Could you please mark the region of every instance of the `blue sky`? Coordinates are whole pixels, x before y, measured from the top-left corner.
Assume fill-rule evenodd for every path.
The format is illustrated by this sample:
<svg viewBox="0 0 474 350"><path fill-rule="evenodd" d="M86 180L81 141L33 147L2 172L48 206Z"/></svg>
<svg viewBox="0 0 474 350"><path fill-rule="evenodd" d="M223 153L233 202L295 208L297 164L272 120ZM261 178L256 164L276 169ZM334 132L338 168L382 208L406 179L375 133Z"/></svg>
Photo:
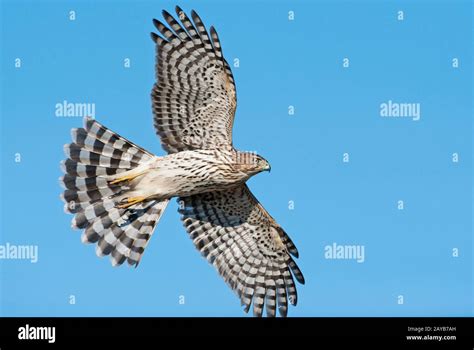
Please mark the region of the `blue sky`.
<svg viewBox="0 0 474 350"><path fill-rule="evenodd" d="M468 1L359 1L276 1L182 1L184 11L197 10L206 25L214 25L219 33L225 55L232 66L236 57L240 67L232 67L239 95L233 143L242 150L256 150L272 163L272 173L260 174L248 182L253 192L290 235L301 252L298 263L308 282L299 288L299 306L289 309L289 316L473 316L472 159L472 4ZM21 260L0 260L0 315L14 316L243 316L238 299L197 251L183 229L174 200L156 230L138 268L113 268L107 258L96 258L94 248L80 243L80 232L70 229L71 216L65 214L59 196L59 162L64 158L62 146L70 141L70 129L82 125L81 117L55 117L57 102L95 103L97 120L155 154L164 154L152 128L150 90L154 81L154 46L149 37L153 17L160 18L162 8L172 12L176 3L167 1L10 1L1 1L1 100L0 245L38 245L38 263ZM380 117L380 104L390 101L420 105L421 119ZM331 244L364 246L365 261L325 259L325 247ZM288 115L288 106L295 106L295 115ZM76 20L69 20L69 11L75 11ZM123 67L125 58L130 58L130 68ZM397 20L398 11L403 11L404 21ZM343 58L349 58L349 67L343 68ZM349 154L349 163L343 163L343 153ZM294 11L294 20L288 20L288 11ZM459 162L452 162L453 153L458 153ZM21 67L15 67L16 58L21 58ZM453 67L453 58L458 58L458 68ZM289 210L289 201L294 201L294 210ZM179 304L180 295L185 297L184 305ZM405 209L397 209L401 199Z"/></svg>

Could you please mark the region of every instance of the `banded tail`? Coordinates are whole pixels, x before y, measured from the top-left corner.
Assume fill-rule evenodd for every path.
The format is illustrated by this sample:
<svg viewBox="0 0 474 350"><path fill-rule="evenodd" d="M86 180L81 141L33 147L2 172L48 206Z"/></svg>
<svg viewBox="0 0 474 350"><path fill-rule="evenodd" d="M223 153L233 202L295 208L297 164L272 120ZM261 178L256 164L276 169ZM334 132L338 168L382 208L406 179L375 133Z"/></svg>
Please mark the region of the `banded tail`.
<svg viewBox="0 0 474 350"><path fill-rule="evenodd" d="M115 181L119 177L127 177L137 173L140 168L146 168L146 163L155 158L155 156L105 127L87 116L84 120L84 128L72 129L72 143L63 147L68 158L60 164L65 175L59 179L65 190L61 196L65 204L65 211L75 215L72 221L73 228L83 229L82 238L82 243L97 243L96 252L98 256L110 255L113 266L123 264L126 259L129 264L137 266L156 225L170 200L145 200L138 203L124 206L123 201L127 199L127 194L131 189L129 181Z"/></svg>

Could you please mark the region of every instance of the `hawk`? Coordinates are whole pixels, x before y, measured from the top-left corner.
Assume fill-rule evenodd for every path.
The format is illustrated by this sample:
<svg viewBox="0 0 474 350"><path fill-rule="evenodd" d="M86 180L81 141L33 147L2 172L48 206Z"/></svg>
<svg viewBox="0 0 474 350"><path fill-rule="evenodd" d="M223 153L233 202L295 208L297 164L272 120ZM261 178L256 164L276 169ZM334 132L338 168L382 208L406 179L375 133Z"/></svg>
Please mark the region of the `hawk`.
<svg viewBox="0 0 474 350"><path fill-rule="evenodd" d="M65 190L62 194L66 212L74 214L72 227L83 230L81 238L83 243L96 243L97 256L110 255L113 266L126 262L132 266L137 266L158 222L172 197L177 197L182 221L195 246L237 294L246 312L253 306L253 314L261 317L265 306L267 316L275 316L277 308L281 316L287 316L287 304L297 305L297 293L294 279L304 285L304 277L292 257L298 257L298 251L289 236L264 208L247 187L246 182L251 176L263 171L270 171L270 163L255 153L237 151L232 144L232 129L236 106L236 90L231 69L224 57L216 30L212 26L208 32L199 16L192 10L190 19L180 8L176 7L177 20L165 10L162 15L168 26L154 18L153 23L161 35L150 33L156 47L156 80L151 95L156 132L167 155L156 156L107 128L93 119L85 117L83 128L72 129L72 143L64 146L67 159L61 163L64 175L60 180Z"/></svg>

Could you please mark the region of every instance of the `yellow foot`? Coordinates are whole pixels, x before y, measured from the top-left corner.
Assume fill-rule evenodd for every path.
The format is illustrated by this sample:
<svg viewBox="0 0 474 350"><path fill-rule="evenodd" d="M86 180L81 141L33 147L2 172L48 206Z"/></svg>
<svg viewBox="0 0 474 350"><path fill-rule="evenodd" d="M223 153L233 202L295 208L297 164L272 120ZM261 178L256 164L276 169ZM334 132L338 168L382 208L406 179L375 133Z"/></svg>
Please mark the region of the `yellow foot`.
<svg viewBox="0 0 474 350"><path fill-rule="evenodd" d="M117 207L120 208L124 209L129 207L133 205L141 202L145 200L147 198L143 196L139 196L137 197L132 197L125 199L124 203L118 205Z"/></svg>
<svg viewBox="0 0 474 350"><path fill-rule="evenodd" d="M116 184L121 182L130 181L139 176L145 173L146 172L139 172L141 173L127 175L122 177L120 177L110 182L109 184Z"/></svg>

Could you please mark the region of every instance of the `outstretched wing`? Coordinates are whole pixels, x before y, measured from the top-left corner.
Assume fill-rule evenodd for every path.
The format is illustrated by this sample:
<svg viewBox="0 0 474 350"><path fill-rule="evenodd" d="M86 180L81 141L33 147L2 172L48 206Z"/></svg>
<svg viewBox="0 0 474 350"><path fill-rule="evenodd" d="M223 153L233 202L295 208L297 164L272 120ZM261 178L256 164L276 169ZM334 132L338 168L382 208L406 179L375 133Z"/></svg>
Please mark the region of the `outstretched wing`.
<svg viewBox="0 0 474 350"><path fill-rule="evenodd" d="M247 313L253 301L253 314L261 317L265 303L267 316L275 316L277 303L280 315L287 316L287 301L296 306L297 300L297 293L293 277L304 285L303 275L290 255L298 257L298 251L289 237L261 205L245 184L229 190L214 192L180 198L180 211L184 225L197 248L208 261L214 265L227 283L239 296Z"/></svg>
<svg viewBox="0 0 474 350"><path fill-rule="evenodd" d="M186 150L201 149L210 149L232 144L232 128L236 105L236 94L234 80L229 66L223 56L218 36L213 27L210 28L210 37L197 13L191 12L194 24L180 8L176 6L176 12L180 22L176 21L168 12L163 11L164 18L168 24L169 28L154 18L154 24L163 37L151 32L152 38L156 43L157 51L156 74L157 82L152 89L152 98L154 117L154 126L161 140L162 147L170 153Z"/></svg>

